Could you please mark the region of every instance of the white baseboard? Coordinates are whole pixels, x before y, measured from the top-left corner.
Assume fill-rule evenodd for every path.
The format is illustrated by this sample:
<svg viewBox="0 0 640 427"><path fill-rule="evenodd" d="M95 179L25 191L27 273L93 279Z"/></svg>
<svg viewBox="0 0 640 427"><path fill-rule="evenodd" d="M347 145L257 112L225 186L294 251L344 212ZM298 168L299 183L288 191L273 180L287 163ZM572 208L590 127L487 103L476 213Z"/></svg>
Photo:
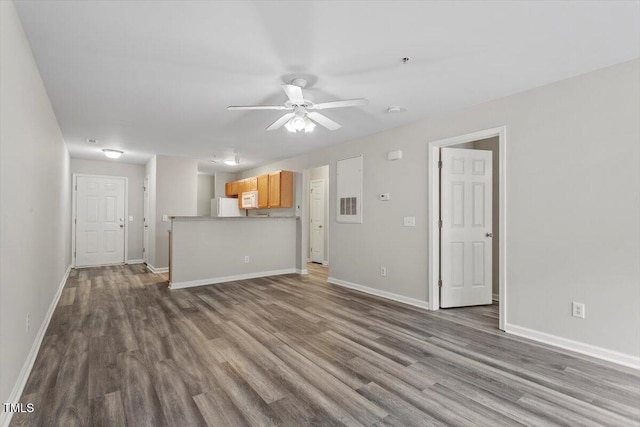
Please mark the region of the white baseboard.
<svg viewBox="0 0 640 427"><path fill-rule="evenodd" d="M330 277L326 280L330 283L359 291L373 295L385 298L406 304L423 309L428 310L428 302L388 292L342 280Z"/></svg>
<svg viewBox="0 0 640 427"><path fill-rule="evenodd" d="M329 264L329 262L327 261L323 261L322 264L324 266L328 266Z"/></svg>
<svg viewBox="0 0 640 427"><path fill-rule="evenodd" d="M306 269L296 269L295 273L296 272L298 274L304 275L308 275L308 270Z"/></svg>
<svg viewBox="0 0 640 427"><path fill-rule="evenodd" d="M167 273L169 269L168 268L168 267L161 268L157 268L148 263L147 264L147 269L153 273Z"/></svg>
<svg viewBox="0 0 640 427"><path fill-rule="evenodd" d="M70 264L66 270L40 327L33 343L30 351L24 363L19 375L7 401L10 403L18 403L24 390L28 378L30 374L36 359L45 334L51 319L61 295L72 267ZM4 412L4 410L0 412L0 426L4 427L10 424L13 414L12 412Z"/></svg>
<svg viewBox="0 0 640 427"><path fill-rule="evenodd" d="M127 259L126 264L140 264L144 263L144 260L142 259L131 259L133 260L128 260Z"/></svg>
<svg viewBox="0 0 640 427"><path fill-rule="evenodd" d="M170 289L180 289L214 284L242 280L252 279L256 278L281 275L286 274L293 274L297 272L295 268L290 269L276 270L251 273L229 276L212 278L181 282L171 282L169 286Z"/></svg>
<svg viewBox="0 0 640 427"><path fill-rule="evenodd" d="M541 332L527 328L507 323L505 326L505 332L565 349L629 367L640 370L640 357L618 352L600 347Z"/></svg>
<svg viewBox="0 0 640 427"><path fill-rule="evenodd" d="M499 294L493 293L492 296L492 301L494 301L499 302L500 301Z"/></svg>

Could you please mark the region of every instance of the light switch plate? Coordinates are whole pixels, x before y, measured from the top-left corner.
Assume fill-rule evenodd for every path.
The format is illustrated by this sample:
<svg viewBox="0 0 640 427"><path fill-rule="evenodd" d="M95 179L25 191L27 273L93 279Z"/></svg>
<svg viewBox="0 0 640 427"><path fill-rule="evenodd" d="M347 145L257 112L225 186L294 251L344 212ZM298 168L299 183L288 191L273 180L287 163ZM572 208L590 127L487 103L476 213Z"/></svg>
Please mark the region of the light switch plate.
<svg viewBox="0 0 640 427"><path fill-rule="evenodd" d="M168 220L168 216L167 214L163 214L162 217L162 222L167 222Z"/></svg>
<svg viewBox="0 0 640 427"><path fill-rule="evenodd" d="M415 227L416 224L415 217L404 217L404 221L403 225L406 227Z"/></svg>
<svg viewBox="0 0 640 427"><path fill-rule="evenodd" d="M134 221L134 217L133 216L129 216L129 222L133 222Z"/></svg>

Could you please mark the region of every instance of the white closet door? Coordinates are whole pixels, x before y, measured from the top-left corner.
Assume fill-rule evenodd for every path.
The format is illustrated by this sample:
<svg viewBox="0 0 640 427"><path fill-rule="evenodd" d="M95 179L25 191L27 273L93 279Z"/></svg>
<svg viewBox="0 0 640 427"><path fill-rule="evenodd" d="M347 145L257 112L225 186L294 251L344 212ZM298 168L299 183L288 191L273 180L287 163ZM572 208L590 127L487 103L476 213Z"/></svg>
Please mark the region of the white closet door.
<svg viewBox="0 0 640 427"><path fill-rule="evenodd" d="M451 307L491 304L492 300L492 152L483 150L441 148L441 167L441 277L442 283L440 299L442 308Z"/></svg>

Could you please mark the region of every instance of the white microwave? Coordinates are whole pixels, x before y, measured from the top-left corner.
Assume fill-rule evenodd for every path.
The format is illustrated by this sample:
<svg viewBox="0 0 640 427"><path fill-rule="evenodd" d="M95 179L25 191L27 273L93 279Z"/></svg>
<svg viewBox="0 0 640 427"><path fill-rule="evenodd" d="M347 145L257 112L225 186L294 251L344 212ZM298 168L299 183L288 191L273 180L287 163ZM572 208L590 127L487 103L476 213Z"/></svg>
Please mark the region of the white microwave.
<svg viewBox="0 0 640 427"><path fill-rule="evenodd" d="M241 193L241 209L258 209L258 191L249 191Z"/></svg>

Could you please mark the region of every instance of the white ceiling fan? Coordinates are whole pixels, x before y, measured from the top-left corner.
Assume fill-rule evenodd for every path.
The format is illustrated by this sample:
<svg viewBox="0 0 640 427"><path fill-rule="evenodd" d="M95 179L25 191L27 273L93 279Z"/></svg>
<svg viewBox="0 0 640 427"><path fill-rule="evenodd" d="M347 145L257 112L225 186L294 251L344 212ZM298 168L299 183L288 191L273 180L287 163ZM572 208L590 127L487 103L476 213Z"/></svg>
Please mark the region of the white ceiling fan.
<svg viewBox="0 0 640 427"><path fill-rule="evenodd" d="M330 130L337 130L342 126L326 116L313 110L361 106L367 105L368 101L362 98L319 103L315 104L309 97L303 94L302 90L308 82L304 79L298 78L293 80L291 84L282 84L281 86L289 99L282 105L260 105L238 106L228 106L227 110L276 110L289 111L265 129L267 130L276 130L283 126L291 132L296 132L300 131L311 132L315 127L317 123Z"/></svg>

